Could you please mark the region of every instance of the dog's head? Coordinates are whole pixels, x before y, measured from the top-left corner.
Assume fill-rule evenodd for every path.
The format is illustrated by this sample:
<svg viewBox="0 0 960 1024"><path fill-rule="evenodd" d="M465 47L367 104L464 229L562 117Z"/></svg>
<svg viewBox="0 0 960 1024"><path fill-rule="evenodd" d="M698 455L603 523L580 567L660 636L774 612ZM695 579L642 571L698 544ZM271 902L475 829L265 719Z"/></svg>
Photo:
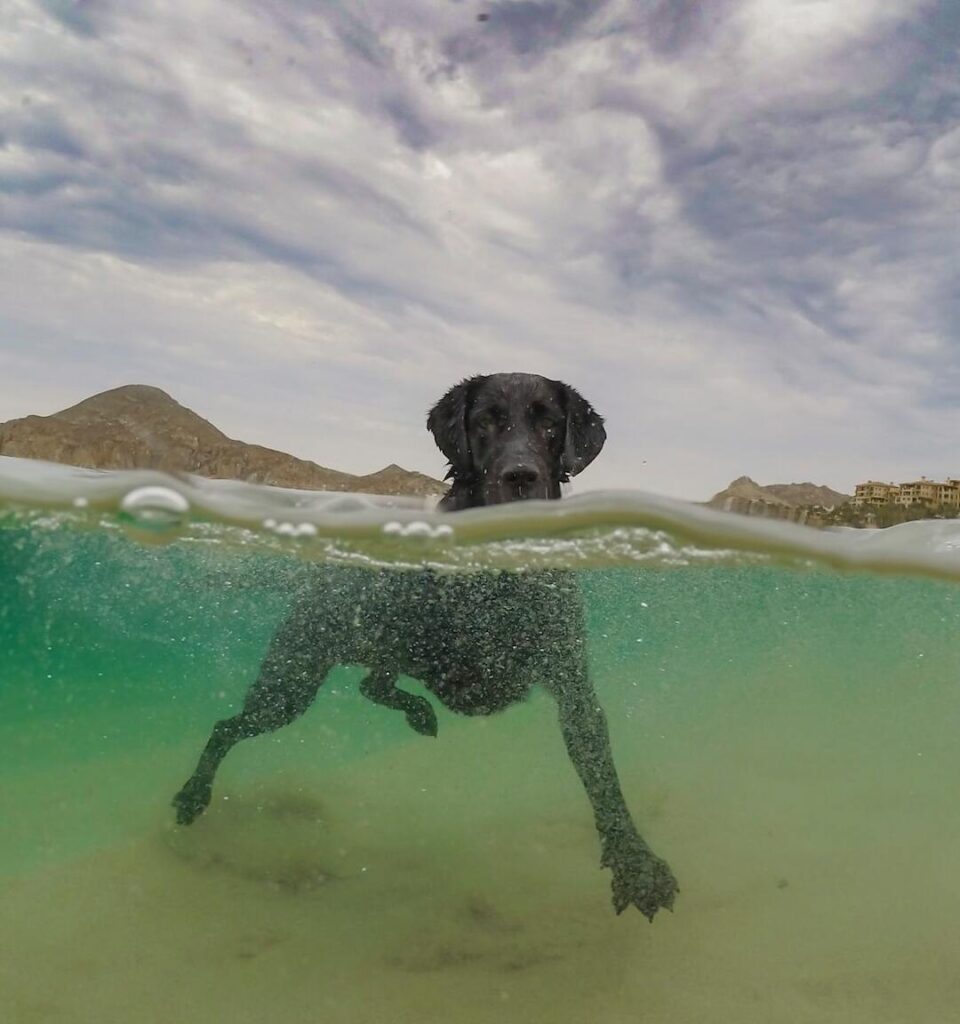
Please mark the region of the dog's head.
<svg viewBox="0 0 960 1024"><path fill-rule="evenodd" d="M451 510L532 498L547 499L560 498L560 484L582 471L599 454L606 437L602 418L576 390L561 382L537 375L516 373L472 377L451 388L429 413L427 425L451 467L446 477L453 483L441 507Z"/></svg>

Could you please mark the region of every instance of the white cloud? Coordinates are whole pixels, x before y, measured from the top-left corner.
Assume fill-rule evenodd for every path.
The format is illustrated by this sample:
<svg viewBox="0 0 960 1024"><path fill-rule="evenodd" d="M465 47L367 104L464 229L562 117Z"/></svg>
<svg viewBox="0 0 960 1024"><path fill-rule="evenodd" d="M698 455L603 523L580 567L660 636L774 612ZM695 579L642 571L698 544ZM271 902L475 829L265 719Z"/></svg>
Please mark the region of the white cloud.
<svg viewBox="0 0 960 1024"><path fill-rule="evenodd" d="M369 0L365 5L202 1L189 5L16 3L1 41L0 108L9 127L0 154L1 417L59 408L104 387L135 380L160 385L232 434L361 473L393 460L437 473L442 467L421 422L426 408L452 381L472 372L524 369L570 379L609 417L609 451L582 477L582 486L637 486L700 498L746 471L762 479L812 477L843 489L862 477L957 473L956 207L959 93L943 57L945 27L931 24L933 4L767 0L637 4L572 0L487 4L487 23L466 3Z"/></svg>

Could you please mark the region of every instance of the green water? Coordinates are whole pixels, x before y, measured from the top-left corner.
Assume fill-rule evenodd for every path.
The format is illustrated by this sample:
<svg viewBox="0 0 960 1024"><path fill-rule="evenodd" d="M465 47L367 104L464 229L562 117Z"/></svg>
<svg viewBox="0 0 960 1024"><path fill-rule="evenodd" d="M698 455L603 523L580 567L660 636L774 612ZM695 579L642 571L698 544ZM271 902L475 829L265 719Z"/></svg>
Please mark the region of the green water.
<svg viewBox="0 0 960 1024"><path fill-rule="evenodd" d="M441 710L438 739L415 736L397 713L368 703L357 694L358 669L337 669L306 716L282 731L240 744L223 764L210 811L190 829L174 828L169 801L191 770L213 722L237 708L300 577L331 542L275 544L269 529L239 535L209 522L158 545L147 531L126 532L106 503L93 519L25 506L21 497L0 520L0 823L0 1020L12 1022L486 1022L947 1022L960 1004L960 677L960 588L956 581L903 574L839 573L804 556L805 533L784 533L791 558L769 559L770 535L741 536L738 554L702 541L697 557L682 557L684 521L656 522L627 553L616 522L595 514L580 580L587 607L591 673L608 717L622 787L642 833L680 878L677 906L650 924L634 910L614 916L587 800L564 751L551 702L542 695L491 719L462 719ZM569 538L552 550L530 523L512 558L570 557ZM933 532L912 531L897 557L930 562ZM405 563L451 556L411 546ZM830 558L852 562L858 538ZM484 559L482 535L469 556Z"/></svg>

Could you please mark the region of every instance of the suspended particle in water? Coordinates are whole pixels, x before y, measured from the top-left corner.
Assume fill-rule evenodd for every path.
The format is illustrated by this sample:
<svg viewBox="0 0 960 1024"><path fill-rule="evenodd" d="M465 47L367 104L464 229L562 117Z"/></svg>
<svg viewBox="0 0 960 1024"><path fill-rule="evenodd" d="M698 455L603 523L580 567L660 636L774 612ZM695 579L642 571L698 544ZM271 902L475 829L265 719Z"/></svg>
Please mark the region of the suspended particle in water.
<svg viewBox="0 0 960 1024"><path fill-rule="evenodd" d="M170 533L184 524L189 516L190 507L188 500L180 493L168 487L154 485L136 488L125 495L121 502L120 519L139 530L157 534Z"/></svg>

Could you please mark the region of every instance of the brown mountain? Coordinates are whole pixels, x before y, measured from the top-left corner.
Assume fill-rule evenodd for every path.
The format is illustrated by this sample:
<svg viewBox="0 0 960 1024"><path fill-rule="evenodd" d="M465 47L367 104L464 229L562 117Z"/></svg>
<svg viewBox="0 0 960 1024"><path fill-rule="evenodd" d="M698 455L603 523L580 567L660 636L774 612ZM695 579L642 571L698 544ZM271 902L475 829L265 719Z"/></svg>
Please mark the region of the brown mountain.
<svg viewBox="0 0 960 1024"><path fill-rule="evenodd" d="M443 494L447 489L446 485L424 474L406 470L395 464L391 464L372 474L356 477L353 489L368 493L399 495L416 495Z"/></svg>
<svg viewBox="0 0 960 1024"><path fill-rule="evenodd" d="M807 483L760 485L746 475L731 482L728 487L714 495L707 504L713 507L737 511L746 511L755 503L774 507L785 512L790 509L813 506L834 507L849 501L851 496L833 490L826 486Z"/></svg>
<svg viewBox="0 0 960 1024"><path fill-rule="evenodd" d="M92 396L69 408L48 416L29 416L0 424L0 454L106 469L150 468L169 472L186 472L212 478L233 479L300 489L412 495L442 494L447 488L438 480L391 465L376 473L358 476L330 469L276 450L234 440L158 388L145 385L127 385Z"/></svg>
<svg viewBox="0 0 960 1024"><path fill-rule="evenodd" d="M778 484L764 485L763 489L795 506L818 506L826 508L839 506L851 500L851 496L834 490L824 485L818 485L808 482L802 483Z"/></svg>

